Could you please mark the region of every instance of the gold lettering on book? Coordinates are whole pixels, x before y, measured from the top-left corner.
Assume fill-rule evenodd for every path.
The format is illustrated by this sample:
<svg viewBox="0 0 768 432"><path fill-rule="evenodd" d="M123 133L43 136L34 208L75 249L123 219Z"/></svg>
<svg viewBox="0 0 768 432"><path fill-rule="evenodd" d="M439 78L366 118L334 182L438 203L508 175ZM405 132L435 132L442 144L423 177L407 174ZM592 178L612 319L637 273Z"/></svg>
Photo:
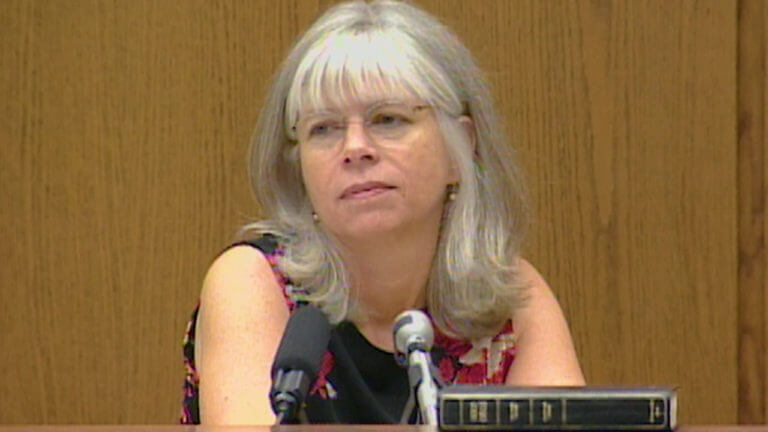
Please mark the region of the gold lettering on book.
<svg viewBox="0 0 768 432"><path fill-rule="evenodd" d="M545 401L542 401L542 419L543 423L548 423L551 421L552 417L552 404L549 403Z"/></svg>
<svg viewBox="0 0 768 432"><path fill-rule="evenodd" d="M568 409L567 408L567 399L562 399L561 402L561 421L564 425L568 423L567 416Z"/></svg>
<svg viewBox="0 0 768 432"><path fill-rule="evenodd" d="M488 403L485 401L471 401L469 409L470 422L475 423L488 423Z"/></svg>
<svg viewBox="0 0 768 432"><path fill-rule="evenodd" d="M519 419L519 404L516 402L509 402L509 421L512 422L517 422Z"/></svg>
<svg viewBox="0 0 768 432"><path fill-rule="evenodd" d="M663 402L651 399L650 402L650 422L653 423L658 420L663 418L663 405L662 407Z"/></svg>
<svg viewBox="0 0 768 432"><path fill-rule="evenodd" d="M652 398L650 401L649 399L649 423L654 423L655 407L655 402Z"/></svg>

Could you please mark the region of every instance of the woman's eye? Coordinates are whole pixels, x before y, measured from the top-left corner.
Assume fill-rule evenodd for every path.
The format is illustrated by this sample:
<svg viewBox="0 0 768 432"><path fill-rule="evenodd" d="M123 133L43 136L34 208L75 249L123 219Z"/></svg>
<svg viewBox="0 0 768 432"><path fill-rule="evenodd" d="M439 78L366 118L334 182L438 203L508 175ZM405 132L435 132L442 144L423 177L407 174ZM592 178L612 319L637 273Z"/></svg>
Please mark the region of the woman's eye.
<svg viewBox="0 0 768 432"><path fill-rule="evenodd" d="M402 116L395 114L378 114L372 119L372 123L376 125L389 126L397 126L406 123L406 119Z"/></svg>
<svg viewBox="0 0 768 432"><path fill-rule="evenodd" d="M313 136L322 135L326 134L331 129L331 125L328 123L321 123L313 125L309 128L309 136Z"/></svg>

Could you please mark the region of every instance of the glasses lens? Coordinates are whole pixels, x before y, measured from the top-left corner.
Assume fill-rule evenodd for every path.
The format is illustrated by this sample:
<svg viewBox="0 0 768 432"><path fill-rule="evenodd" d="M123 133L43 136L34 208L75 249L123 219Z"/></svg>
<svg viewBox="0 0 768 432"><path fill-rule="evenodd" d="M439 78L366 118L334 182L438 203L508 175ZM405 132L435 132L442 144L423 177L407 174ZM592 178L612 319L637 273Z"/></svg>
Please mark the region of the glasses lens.
<svg viewBox="0 0 768 432"><path fill-rule="evenodd" d="M371 138L379 140L396 140L405 136L416 123L418 112L425 107L396 103L373 106L366 114L363 120L363 127ZM303 143L328 145L337 143L343 139L350 121L339 114L323 114L321 115L313 115L300 120L295 128L298 140Z"/></svg>
<svg viewBox="0 0 768 432"><path fill-rule="evenodd" d="M296 128L299 141L311 143L324 143L332 141L339 138L343 134L339 133L345 128L343 117L331 115L319 115L300 120Z"/></svg>
<svg viewBox="0 0 768 432"><path fill-rule="evenodd" d="M413 107L400 104L392 104L378 107L371 111L367 117L366 123L371 134L376 138L389 139L398 139L405 135L415 122L415 111Z"/></svg>

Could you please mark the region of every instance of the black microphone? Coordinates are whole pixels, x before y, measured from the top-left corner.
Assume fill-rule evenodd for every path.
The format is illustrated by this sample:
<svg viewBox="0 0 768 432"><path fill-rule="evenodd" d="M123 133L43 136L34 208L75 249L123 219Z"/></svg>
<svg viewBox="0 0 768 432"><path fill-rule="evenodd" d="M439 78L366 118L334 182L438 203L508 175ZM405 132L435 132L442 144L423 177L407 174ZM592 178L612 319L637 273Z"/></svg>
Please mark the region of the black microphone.
<svg viewBox="0 0 768 432"><path fill-rule="evenodd" d="M396 357L407 365L410 385L418 403L422 422L429 425L438 425L437 408L437 397L438 389L441 384L438 373L434 370L429 354L434 340L434 331L430 320L424 312L417 310L408 310L397 316L393 328L393 334Z"/></svg>
<svg viewBox="0 0 768 432"><path fill-rule="evenodd" d="M277 415L277 424L292 423L297 423L297 415L301 408L310 386L315 380L321 365L323 356L329 342L331 327L327 317L320 310L313 306L303 306L294 311L287 323L286 328L275 356L271 371L272 379L272 387L270 391L270 398L272 410Z"/></svg>

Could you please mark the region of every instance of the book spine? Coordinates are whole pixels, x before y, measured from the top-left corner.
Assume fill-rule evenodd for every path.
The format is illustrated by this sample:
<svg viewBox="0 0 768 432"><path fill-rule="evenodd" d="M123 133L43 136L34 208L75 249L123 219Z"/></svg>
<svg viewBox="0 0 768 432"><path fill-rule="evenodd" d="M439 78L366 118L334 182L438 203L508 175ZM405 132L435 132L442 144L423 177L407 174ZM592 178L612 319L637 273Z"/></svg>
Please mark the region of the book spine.
<svg viewBox="0 0 768 432"><path fill-rule="evenodd" d="M480 397L470 398L442 399L440 406L440 429L445 430L559 430L565 429L592 430L671 430L670 421L670 400L663 398L547 398L503 398Z"/></svg>

